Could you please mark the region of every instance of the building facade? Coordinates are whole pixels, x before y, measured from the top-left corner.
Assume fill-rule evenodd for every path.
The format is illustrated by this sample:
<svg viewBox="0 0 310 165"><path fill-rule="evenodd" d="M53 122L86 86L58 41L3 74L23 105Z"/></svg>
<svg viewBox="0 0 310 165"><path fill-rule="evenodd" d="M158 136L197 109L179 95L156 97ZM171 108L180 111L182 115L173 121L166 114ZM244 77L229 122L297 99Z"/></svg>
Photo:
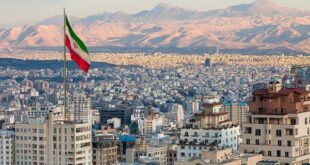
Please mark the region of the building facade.
<svg viewBox="0 0 310 165"><path fill-rule="evenodd" d="M72 121L81 122L88 123L86 122L92 123L92 112L90 106L90 98L85 95L82 93L74 93L74 95L68 99L68 111L67 115Z"/></svg>
<svg viewBox="0 0 310 165"><path fill-rule="evenodd" d="M118 162L118 149L117 142L116 140L101 138L103 137L94 137L92 142L93 152L93 165L116 165Z"/></svg>
<svg viewBox="0 0 310 165"><path fill-rule="evenodd" d="M65 165L70 164L74 165L83 164L88 165L92 164L91 127L89 123L78 123L65 119L63 113L59 112L53 112L49 114L48 119L44 117L28 119L30 120L28 122L20 123L16 124L16 138L15 142L16 148L15 147L16 159L16 165L34 164L41 165Z"/></svg>
<svg viewBox="0 0 310 165"><path fill-rule="evenodd" d="M15 134L14 130L8 130L4 131L0 131L0 165L15 165Z"/></svg>
<svg viewBox="0 0 310 165"><path fill-rule="evenodd" d="M134 147L126 150L126 164L131 164L135 163L140 162L141 158L145 159L149 159L153 161L152 162L156 161L160 165L167 165L167 147L165 146L150 146L145 144L143 140L141 142Z"/></svg>
<svg viewBox="0 0 310 165"><path fill-rule="evenodd" d="M228 102L224 104L223 105L223 111L228 112L229 118L235 124L240 124L240 125L246 121L246 117L249 112L249 107L247 103L241 102L231 101L233 102Z"/></svg>
<svg viewBox="0 0 310 165"><path fill-rule="evenodd" d="M252 114L247 117L247 123L244 123L242 128L243 136L243 142L241 146L241 150L246 153L262 153L264 161L265 160L279 161L281 165L299 165L310 162L309 152L310 146L309 147L310 133L310 107L309 92L301 88L283 88L279 82L270 82L267 89L260 89L253 92L252 101L250 105L250 111Z"/></svg>
<svg viewBox="0 0 310 165"><path fill-rule="evenodd" d="M181 134L179 142L177 148L177 161L183 161L190 160L194 158L201 158L201 152L205 150L209 150L225 148L230 147L234 150L238 149L240 141L240 126L232 123L228 118L228 112L222 112L222 103L207 103L203 105L205 109L204 112L196 114L193 119L191 119L190 123L181 129Z"/></svg>

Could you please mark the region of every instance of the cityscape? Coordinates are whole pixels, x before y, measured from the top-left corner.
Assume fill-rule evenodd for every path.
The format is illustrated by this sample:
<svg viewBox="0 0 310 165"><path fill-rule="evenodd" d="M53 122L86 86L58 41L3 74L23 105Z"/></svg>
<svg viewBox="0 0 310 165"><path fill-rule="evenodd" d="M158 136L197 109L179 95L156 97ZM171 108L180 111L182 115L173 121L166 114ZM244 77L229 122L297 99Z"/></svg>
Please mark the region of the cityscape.
<svg viewBox="0 0 310 165"><path fill-rule="evenodd" d="M309 54L310 12L283 7L268 0L255 0L245 4L207 12L186 10L171 7L161 3L154 9L135 14L125 14L120 12L89 16L80 22L64 12L64 18L60 17L34 25L35 29L24 26L18 30L11 28L0 28L0 165L310 165L310 58ZM185 19L188 24L203 24L199 21L206 21L214 25L223 24L223 34L213 33L222 39L221 43L211 39L208 33L204 33L208 44L184 35L190 42L182 40L184 47L152 40L155 47L148 47L149 41L128 34L128 38L112 36L126 33L119 27L119 34L114 32L115 24L143 22L147 18L155 21L176 21L180 27ZM261 30L256 37L253 31L247 33L247 37L231 43L233 36L224 29L228 26L221 21L235 19L235 17L257 21L257 17L268 17L268 24L276 19L273 33L270 28ZM91 30L87 31L80 27L97 28L94 24L106 25L100 21L107 21L111 28L97 35ZM298 27L302 33L285 29L295 34L286 38L288 34L275 26ZM50 31L53 41L35 36L46 30ZM162 29L141 23L156 33ZM281 23L277 19L282 16L288 19ZM156 36L165 40L172 36ZM55 29L63 27L64 31L56 32ZM269 38L263 35L265 31L273 38ZM157 16L151 13L155 11L162 13ZM296 25L285 24L294 20ZM62 49L63 33L66 37ZM203 26L197 26L195 33ZM248 38L256 38L255 43ZM279 36L270 35L277 32ZM88 33L94 34L85 38ZM103 45L95 45L102 41ZM239 33L245 33L243 28ZM263 42L258 40L265 37ZM269 5L263 10L264 5ZM131 31L135 28L128 27Z"/></svg>

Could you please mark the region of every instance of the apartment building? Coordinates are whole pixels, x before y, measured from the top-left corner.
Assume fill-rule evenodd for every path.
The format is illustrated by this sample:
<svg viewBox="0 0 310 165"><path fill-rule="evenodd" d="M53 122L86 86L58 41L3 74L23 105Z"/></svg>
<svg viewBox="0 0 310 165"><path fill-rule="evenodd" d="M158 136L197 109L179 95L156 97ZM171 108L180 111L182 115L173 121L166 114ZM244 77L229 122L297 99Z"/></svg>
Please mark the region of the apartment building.
<svg viewBox="0 0 310 165"><path fill-rule="evenodd" d="M310 146L310 105L309 92L302 88L283 88L279 82L270 82L267 89L259 89L253 92L252 101L250 104L250 111L252 114L247 117L247 123L244 123L242 129L243 142L241 145L241 150L246 153L261 153L264 160L268 160L279 161L281 165L300 165L310 162L309 152Z"/></svg>
<svg viewBox="0 0 310 165"><path fill-rule="evenodd" d="M166 117L165 117L167 122L173 122L177 125L181 127L183 125L184 117L184 110L182 105L178 104L173 104L167 113L166 112Z"/></svg>
<svg viewBox="0 0 310 165"><path fill-rule="evenodd" d="M201 158L197 158L189 161L179 161L175 162L175 165L190 165L194 164L207 165L255 165L260 161L262 160L262 155L258 154L247 154L233 153L231 148L226 148L224 149L207 151L202 151L202 155Z"/></svg>
<svg viewBox="0 0 310 165"><path fill-rule="evenodd" d="M164 121L163 116L159 113L154 110L149 110L144 120L143 121L143 130L138 130L140 131L142 135L146 135L149 136L155 133L156 133L158 127L163 125Z"/></svg>
<svg viewBox="0 0 310 165"><path fill-rule="evenodd" d="M73 96L68 99L68 109L67 116L69 116L70 120L80 122L87 122L91 123L92 121L92 113L90 105L90 98L85 95L86 94L76 92Z"/></svg>
<svg viewBox="0 0 310 165"><path fill-rule="evenodd" d="M41 103L37 102L32 105L32 106L27 109L27 116L30 118L43 117L47 117L50 112L53 112L51 111L57 107L52 105L54 104L50 103Z"/></svg>
<svg viewBox="0 0 310 165"><path fill-rule="evenodd" d="M180 139L178 143L177 150L177 161L183 161L190 160L194 158L201 158L201 152L205 150L209 150L220 149L224 147L231 147L234 151L238 149L240 141L240 129L239 125L233 124L228 118L228 112L222 112L222 104L217 102L212 103L204 103L204 112L196 114L185 127L181 129L181 134Z"/></svg>
<svg viewBox="0 0 310 165"><path fill-rule="evenodd" d="M141 158L145 159L149 159L153 161L152 162L156 161L159 165L167 165L167 147L165 146L152 146L145 144L145 142L142 138L139 144L135 145L135 147L131 148L126 150L126 164L131 164L136 163L141 161Z"/></svg>
<svg viewBox="0 0 310 165"><path fill-rule="evenodd" d="M98 136L100 137L93 137L92 145L93 149L93 165L116 165L118 162L118 150L117 141L112 139L107 139L107 138L103 136Z"/></svg>
<svg viewBox="0 0 310 165"><path fill-rule="evenodd" d="M1 131L0 132L0 165L15 165L15 134L14 130L8 129L9 130Z"/></svg>
<svg viewBox="0 0 310 165"><path fill-rule="evenodd" d="M83 164L88 165L92 164L92 157L91 134L91 127L89 123L79 123L65 119L63 114L59 108L53 112L49 114L48 118L43 117L31 118L26 122L16 124L16 139L15 141L16 165L36 164L39 165L81 165Z"/></svg>
<svg viewBox="0 0 310 165"><path fill-rule="evenodd" d="M233 102L228 102L223 104L223 110L224 112L228 112L229 119L235 124L240 124L240 125L246 121L246 117L249 112L249 107L247 103L242 102L232 101Z"/></svg>

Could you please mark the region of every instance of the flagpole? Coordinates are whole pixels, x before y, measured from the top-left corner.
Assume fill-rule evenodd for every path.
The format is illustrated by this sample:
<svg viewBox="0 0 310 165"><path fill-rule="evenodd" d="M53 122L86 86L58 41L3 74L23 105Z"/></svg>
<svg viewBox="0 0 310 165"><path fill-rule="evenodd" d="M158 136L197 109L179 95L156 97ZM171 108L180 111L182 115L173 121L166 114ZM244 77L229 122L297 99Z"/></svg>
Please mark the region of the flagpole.
<svg viewBox="0 0 310 165"><path fill-rule="evenodd" d="M63 8L64 20L63 33L64 31L64 49L63 47L64 51L63 49L64 53L64 68L63 72L64 82L63 86L64 84L64 116L66 119L66 113L67 105L66 107L67 99L67 75L66 60L66 32L65 34L66 30L66 17L65 8Z"/></svg>

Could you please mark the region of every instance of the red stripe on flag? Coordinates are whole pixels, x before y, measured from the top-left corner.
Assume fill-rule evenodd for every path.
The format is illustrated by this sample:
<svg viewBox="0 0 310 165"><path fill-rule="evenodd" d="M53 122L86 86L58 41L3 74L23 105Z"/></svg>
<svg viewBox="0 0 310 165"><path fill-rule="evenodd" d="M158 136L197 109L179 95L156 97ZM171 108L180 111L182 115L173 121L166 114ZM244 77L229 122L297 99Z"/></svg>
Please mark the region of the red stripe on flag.
<svg viewBox="0 0 310 165"><path fill-rule="evenodd" d="M67 47L69 50L71 57L72 60L76 62L79 68L83 70L83 71L87 73L89 69L90 65L91 64L89 64L72 49L69 37L66 35L65 43Z"/></svg>

